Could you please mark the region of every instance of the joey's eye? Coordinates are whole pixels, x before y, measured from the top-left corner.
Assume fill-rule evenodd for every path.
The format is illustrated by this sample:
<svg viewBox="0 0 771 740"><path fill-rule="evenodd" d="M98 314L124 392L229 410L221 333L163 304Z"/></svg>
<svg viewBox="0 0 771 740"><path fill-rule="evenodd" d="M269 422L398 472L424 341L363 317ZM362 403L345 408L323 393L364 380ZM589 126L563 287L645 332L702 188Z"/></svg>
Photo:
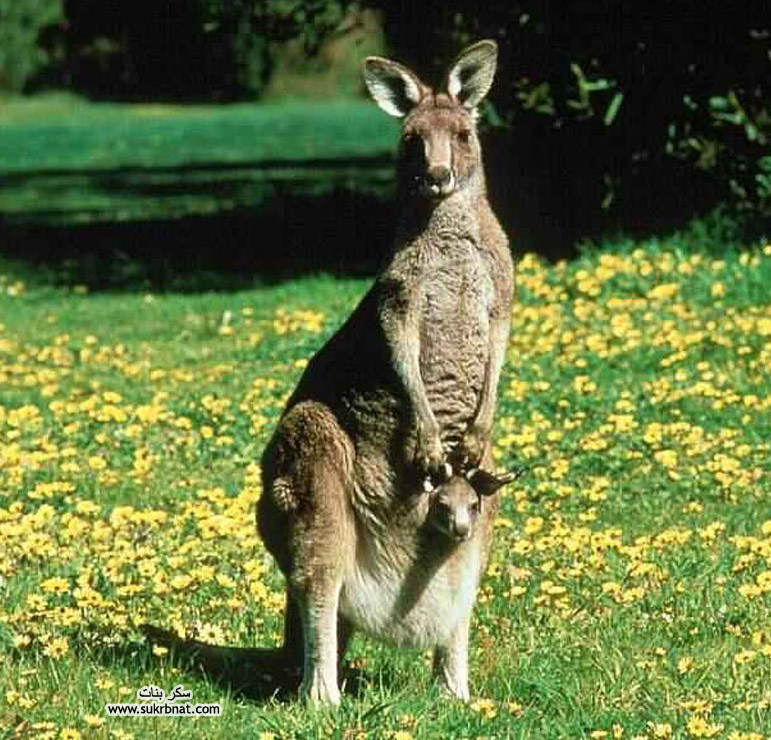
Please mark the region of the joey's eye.
<svg viewBox="0 0 771 740"><path fill-rule="evenodd" d="M466 145L469 143L471 136L471 131L463 129L457 133L457 139L461 144Z"/></svg>

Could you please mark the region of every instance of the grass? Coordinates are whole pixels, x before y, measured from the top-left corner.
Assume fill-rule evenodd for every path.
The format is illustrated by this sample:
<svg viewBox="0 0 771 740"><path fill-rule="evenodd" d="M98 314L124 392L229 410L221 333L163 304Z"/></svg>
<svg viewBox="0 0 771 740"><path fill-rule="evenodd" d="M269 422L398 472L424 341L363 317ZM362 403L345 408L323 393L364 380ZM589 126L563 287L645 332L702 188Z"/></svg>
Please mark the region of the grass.
<svg viewBox="0 0 771 740"><path fill-rule="evenodd" d="M396 126L372 104L363 102L203 105L134 104L95 104L59 95L2 102L0 108L0 214L16 222L53 223L81 223L143 220L215 213L259 205L278 192L319 195L343 188L382 193L388 190L392 179L391 155L396 138Z"/></svg>
<svg viewBox="0 0 771 740"><path fill-rule="evenodd" d="M500 398L495 451L502 468L524 463L529 474L504 495L492 555L475 613L471 655L472 703L467 706L442 698L431 683L427 655L356 638L348 656L364 673L362 691L335 711L310 711L296 702L251 702L193 675L142 640L135 626L144 620L219 644L266 647L277 642L283 601L281 578L254 532L254 504L261 486L256 460L305 361L353 308L366 282L317 277L225 294L101 294L23 283L9 266L0 290L0 723L4 737L353 738L716 738L747 740L771 737L771 499L769 431L771 424L771 247L716 258L701 251L681 251L676 240L588 252L573 263L548 266L529 254L520 261L518 305ZM197 702L221 702L223 719L107 719L104 703L132 700L138 688L151 683L168 690L182 682Z"/></svg>

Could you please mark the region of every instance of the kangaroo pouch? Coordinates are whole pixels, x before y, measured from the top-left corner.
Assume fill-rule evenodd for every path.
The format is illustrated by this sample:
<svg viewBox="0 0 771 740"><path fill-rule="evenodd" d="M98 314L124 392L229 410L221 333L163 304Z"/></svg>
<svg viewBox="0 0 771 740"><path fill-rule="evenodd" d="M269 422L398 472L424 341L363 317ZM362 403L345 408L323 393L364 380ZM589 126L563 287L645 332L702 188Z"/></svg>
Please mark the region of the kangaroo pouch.
<svg viewBox="0 0 771 740"><path fill-rule="evenodd" d="M352 569L345 577L340 594L340 611L358 630L396 645L426 648L446 644L462 619L470 613L476 596L481 566L481 543L478 535L464 543L452 542L429 531L422 531L409 549L390 544L379 552L368 543L361 547Z"/></svg>

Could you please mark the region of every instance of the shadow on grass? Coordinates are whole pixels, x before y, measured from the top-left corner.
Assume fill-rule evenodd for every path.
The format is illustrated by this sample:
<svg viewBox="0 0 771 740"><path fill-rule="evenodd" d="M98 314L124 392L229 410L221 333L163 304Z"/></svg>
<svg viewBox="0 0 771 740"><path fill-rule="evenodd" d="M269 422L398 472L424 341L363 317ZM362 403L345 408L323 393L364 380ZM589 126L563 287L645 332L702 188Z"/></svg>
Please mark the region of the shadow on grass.
<svg viewBox="0 0 771 740"><path fill-rule="evenodd" d="M168 649L171 661L188 672L205 678L238 696L257 701L263 701L273 698L289 700L297 695L301 678L300 672L284 665L281 649L259 648L239 648L214 645L191 639L181 639L173 632L148 624L140 627L149 644Z"/></svg>
<svg viewBox="0 0 771 740"><path fill-rule="evenodd" d="M179 638L175 633L146 623L139 628L150 644L168 649L172 662L190 673L204 678L240 697L255 701L266 701L272 699L289 701L297 699L302 676L301 670L293 665L287 665L280 648L240 648L214 645L196 640ZM358 696L368 681L368 676L358 668L344 665L341 672L342 682L347 694Z"/></svg>
<svg viewBox="0 0 771 740"><path fill-rule="evenodd" d="M92 290L143 290L185 292L230 291L322 272L341 277L373 275L390 251L395 229L395 206L390 189L377 179L366 179L362 172L382 172L382 160L355 160L348 170L324 159L314 172L296 171L286 180L276 177L259 182L250 177L250 167L222 166L222 180L210 181L218 169L195 171L186 180L184 168L161 168L148 175L140 167L94 175L99 186L94 191L114 205L110 222L96 200L90 213L76 186L50 184L25 188L31 175L18 176L18 189L10 183L8 193L26 198L35 206L28 221L0 219L0 255L20 262L20 270L31 282L58 285L86 285ZM582 238L597 239L613 234L639 238L685 226L691 216L709 211L717 196L702 184L687 204L674 195L687 190L685 174L674 170L666 185L637 178L622 205L610 212L590 206L600 195L570 174L568 164L550 158L535 177L536 165L508 139L488 137L489 198L510 239L515 256L531 250L550 260L576 257L576 245ZM174 218L170 209L193 205L199 214ZM56 223L69 208L86 222ZM120 211L125 198L134 210ZM143 173L136 183L131 177Z"/></svg>
<svg viewBox="0 0 771 740"><path fill-rule="evenodd" d="M393 239L393 203L380 197L342 189L324 197L283 194L266 201L259 210L243 208L208 216L192 216L178 219L62 225L19 224L0 221L0 255L18 262L31 282L65 286L86 285L92 290L145 290L187 292L239 290L250 286L257 281L271 283L310 273L324 272L337 276L359 276L372 274L383 260Z"/></svg>

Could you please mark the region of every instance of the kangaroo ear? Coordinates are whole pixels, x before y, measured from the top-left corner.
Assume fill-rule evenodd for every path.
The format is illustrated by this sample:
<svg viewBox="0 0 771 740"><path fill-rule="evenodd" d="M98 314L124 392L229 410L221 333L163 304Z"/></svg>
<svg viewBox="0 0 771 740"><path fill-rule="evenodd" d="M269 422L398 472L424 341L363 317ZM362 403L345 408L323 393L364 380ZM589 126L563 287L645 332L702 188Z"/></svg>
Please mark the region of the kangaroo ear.
<svg viewBox="0 0 771 740"><path fill-rule="evenodd" d="M403 117L415 107L424 95L426 88L412 71L402 65L381 57L370 56L365 60L363 68L363 77L370 94L380 108L390 115L397 117Z"/></svg>
<svg viewBox="0 0 771 740"><path fill-rule="evenodd" d="M520 477L524 471L523 469L508 473L497 475L481 469L476 469L468 472L467 477L469 482L479 495L484 496L489 496L494 494L503 486L514 481Z"/></svg>
<svg viewBox="0 0 771 740"><path fill-rule="evenodd" d="M480 469L476 469L469 472L467 476L471 485L480 496L489 496L494 494L504 483L499 477L487 471Z"/></svg>
<svg viewBox="0 0 771 740"><path fill-rule="evenodd" d="M485 98L492 84L497 64L498 47L494 40L482 40L468 47L460 53L449 69L446 86L448 94L468 109L473 109Z"/></svg>

